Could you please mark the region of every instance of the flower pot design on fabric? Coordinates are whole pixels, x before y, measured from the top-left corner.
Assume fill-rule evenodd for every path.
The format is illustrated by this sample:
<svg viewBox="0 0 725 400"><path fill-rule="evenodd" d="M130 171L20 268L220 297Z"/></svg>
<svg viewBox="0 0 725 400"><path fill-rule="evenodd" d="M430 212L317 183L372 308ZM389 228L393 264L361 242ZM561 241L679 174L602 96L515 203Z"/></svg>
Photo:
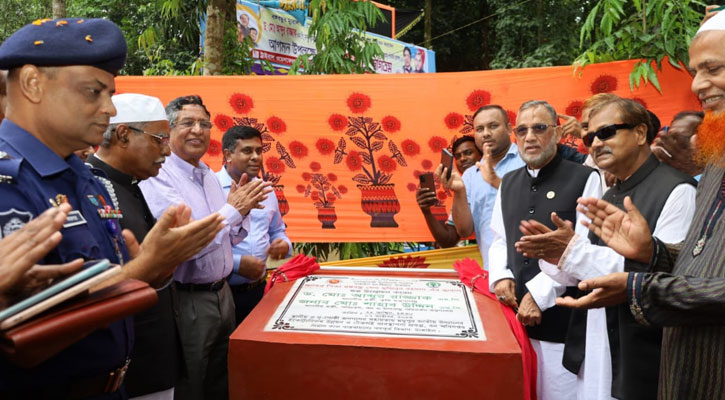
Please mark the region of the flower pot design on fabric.
<svg viewBox="0 0 725 400"><path fill-rule="evenodd" d="M420 146L411 140L407 140L407 146L402 151L389 137L402 129L401 121L391 115L383 116L378 123L373 117L332 114L327 121L331 128L341 134L334 151L334 164L344 163L350 171L354 173L352 179L361 191L361 209L371 217L371 227L399 227L393 218L400 210L400 204L395 194L394 185L390 182L398 165L407 167L404 153L411 151L417 155ZM365 114L373 105L370 97L361 93L352 93L347 100L347 106L353 114Z"/></svg>
<svg viewBox="0 0 725 400"><path fill-rule="evenodd" d="M335 207L333 206L318 207L318 219L322 224L322 229L335 229L334 223L336 222L337 218L335 211Z"/></svg>
<svg viewBox="0 0 725 400"><path fill-rule="evenodd" d="M284 185L281 185L273 185L273 189L278 201L278 205L281 216L284 217L289 211L290 207L287 199L284 193Z"/></svg>
<svg viewBox="0 0 725 400"><path fill-rule="evenodd" d="M264 119L254 111L255 106L253 97L242 93L233 93L229 99L229 104L234 113L230 115L222 114L217 114L214 119L214 124L222 134L234 126L246 126L254 128L261 133L263 157L263 162L260 166L260 178L273 184L274 193L277 197L280 212L283 217L289 212L290 207L284 192L284 185L280 184L280 180L287 169L297 169L294 159L304 159L308 153L308 149L302 142L291 140L286 146L280 141L287 128L286 122L279 116L271 115ZM221 153L221 143L215 140L211 140L218 143L210 147L209 154L213 156L212 150L218 148L217 153Z"/></svg>
<svg viewBox="0 0 725 400"><path fill-rule="evenodd" d="M394 217L400 210L400 204L394 192L394 184L382 184L374 185L357 185L361 192L361 206L363 211L372 217L370 227L398 227Z"/></svg>
<svg viewBox="0 0 725 400"><path fill-rule="evenodd" d="M314 161L309 164L310 172L304 172L301 177L308 184L304 185L297 185L297 191L304 194L305 197L309 197L318 211L318 219L322 224L322 229L335 229L334 223L337 221L334 204L348 189L344 186L336 183L338 179L334 173L323 173L321 163Z"/></svg>

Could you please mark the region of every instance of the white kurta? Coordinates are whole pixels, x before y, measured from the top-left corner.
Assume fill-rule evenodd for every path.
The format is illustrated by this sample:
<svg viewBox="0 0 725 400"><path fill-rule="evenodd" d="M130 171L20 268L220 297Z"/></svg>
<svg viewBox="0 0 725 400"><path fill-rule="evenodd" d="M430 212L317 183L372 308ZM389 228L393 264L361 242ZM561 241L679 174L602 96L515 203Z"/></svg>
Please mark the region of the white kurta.
<svg viewBox="0 0 725 400"><path fill-rule="evenodd" d="M576 398L576 383L577 377L562 366L562 358L564 347L563 343L548 342L531 339L532 346L537 354L537 393L538 399L566 400ZM499 190L494 207L491 224L494 239L489 251L489 277L490 289L492 293L496 282L502 279L513 279L513 272L507 267L507 246L505 230L501 206L501 191ZM543 272L538 274L525 284L535 302L542 312L554 306L556 297L560 296L565 290L566 285L556 282ZM594 171L589 176L581 196L598 198L602 195L600 180L598 172ZM585 216L577 211L576 215L577 227ZM539 170L526 169L532 177L538 176ZM507 245L514 246L514 242Z"/></svg>
<svg viewBox="0 0 725 400"><path fill-rule="evenodd" d="M575 285L581 280L602 276L611 273L624 271L624 258L609 247L593 245L588 239L588 229L578 223L575 229L576 233L567 247L557 267L540 259L539 263L540 269L561 284L569 286ZM611 382L612 378L611 355L607 331L606 312L604 308L588 310L587 317L586 344L584 361L577 378L577 398L582 400L597 399L611 399ZM684 238L694 215L696 189L690 184L680 184L673 189L664 205L659 217L653 234L666 243L680 243Z"/></svg>

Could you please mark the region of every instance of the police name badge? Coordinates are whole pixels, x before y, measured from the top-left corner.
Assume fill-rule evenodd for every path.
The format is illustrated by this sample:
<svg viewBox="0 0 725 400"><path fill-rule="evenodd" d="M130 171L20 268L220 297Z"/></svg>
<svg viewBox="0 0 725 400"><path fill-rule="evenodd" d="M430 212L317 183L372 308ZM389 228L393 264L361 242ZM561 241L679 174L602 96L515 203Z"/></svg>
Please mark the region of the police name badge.
<svg viewBox="0 0 725 400"><path fill-rule="evenodd" d="M87 224L87 220L83 216L78 210L73 210L68 213L67 217L66 222L63 226L63 228L67 228L80 225Z"/></svg>

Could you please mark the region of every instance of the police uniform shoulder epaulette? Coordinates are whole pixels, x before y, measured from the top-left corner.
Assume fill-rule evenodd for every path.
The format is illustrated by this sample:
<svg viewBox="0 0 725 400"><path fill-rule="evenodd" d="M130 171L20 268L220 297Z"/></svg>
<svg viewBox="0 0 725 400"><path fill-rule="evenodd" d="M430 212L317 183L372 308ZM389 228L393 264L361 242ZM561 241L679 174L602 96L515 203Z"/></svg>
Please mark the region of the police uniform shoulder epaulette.
<svg viewBox="0 0 725 400"><path fill-rule="evenodd" d="M14 157L3 151L0 151L0 184L7 184L16 182L18 177L21 164L22 164L23 158L19 157Z"/></svg>

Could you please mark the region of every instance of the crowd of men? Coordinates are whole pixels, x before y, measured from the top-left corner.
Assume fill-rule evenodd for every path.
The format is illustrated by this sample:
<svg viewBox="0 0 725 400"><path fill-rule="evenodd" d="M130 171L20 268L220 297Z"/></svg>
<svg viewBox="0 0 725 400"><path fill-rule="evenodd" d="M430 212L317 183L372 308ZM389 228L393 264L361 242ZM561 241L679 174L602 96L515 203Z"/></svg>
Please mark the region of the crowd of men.
<svg viewBox="0 0 725 400"><path fill-rule="evenodd" d="M254 128L234 126L223 135L224 168L215 173L201 160L210 144L210 113L199 95L180 96L164 106L156 97L130 93L115 95L114 78L125 62L127 44L119 28L107 20L70 18L62 20L41 20L21 28L0 46L1 111L0 141L0 300L4 306L80 269L83 260L106 258L125 267L117 279L140 279L157 289L158 303L152 308L102 328L33 368L21 368L0 357L0 398L187 399L222 399L228 397L227 358L229 335L263 297L266 258L287 258L292 251L271 185L259 177L263 151L261 133ZM514 122L500 105L485 105L473 115L474 136L459 138L452 146L457 171L439 166L434 174L454 194L450 220L439 223L430 212L436 194L421 188L415 196L434 238L445 248L474 234L489 277L490 289L502 303L513 308L526 328L537 357L537 394L540 399L640 399L719 398L725 391L725 318L725 222L725 121L720 113L725 109L725 12L705 22L690 45L692 88L707 112L681 111L664 130L654 114L635 101L605 93L586 100L581 120L559 114L547 101L533 100L522 103ZM590 150L587 157L559 144L564 135L577 135ZM95 154L81 153L96 145Z"/></svg>

